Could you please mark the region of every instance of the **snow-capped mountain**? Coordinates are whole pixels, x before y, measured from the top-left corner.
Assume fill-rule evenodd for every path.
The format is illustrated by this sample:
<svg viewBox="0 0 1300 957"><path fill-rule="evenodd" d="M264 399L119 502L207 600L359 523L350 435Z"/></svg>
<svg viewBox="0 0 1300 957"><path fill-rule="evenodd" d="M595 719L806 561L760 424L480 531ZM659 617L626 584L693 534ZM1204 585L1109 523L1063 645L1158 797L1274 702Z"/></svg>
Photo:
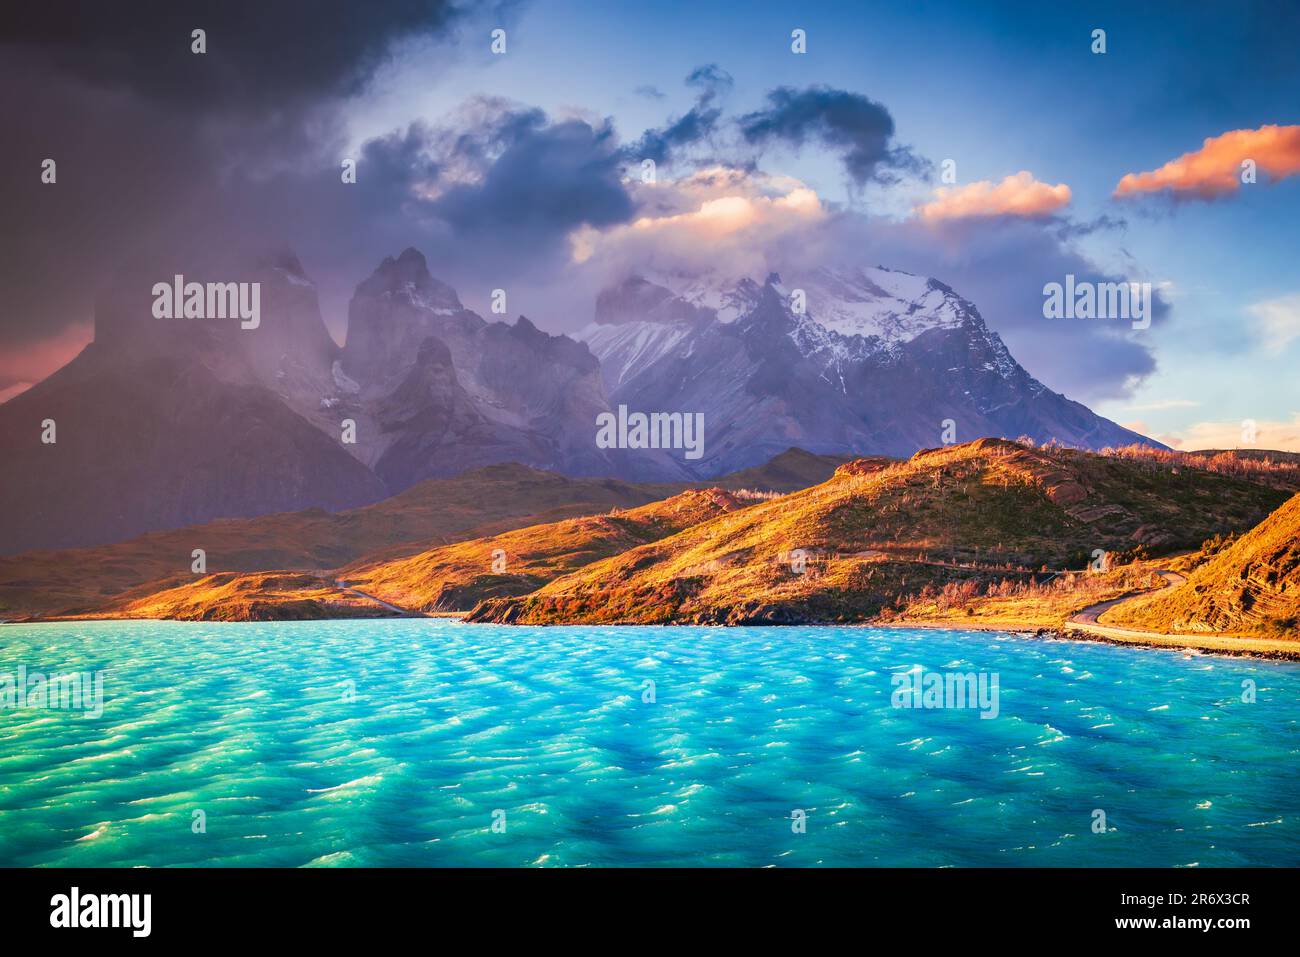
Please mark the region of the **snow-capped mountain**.
<svg viewBox="0 0 1300 957"><path fill-rule="evenodd" d="M987 327L975 306L939 281L879 267L842 271L820 268L785 279L774 273L762 281L721 282L711 277L680 284L680 292L637 275L600 294L594 322L577 334L600 360L611 404L626 404L629 409L704 412L706 435L702 474L713 475L755 464L793 444L821 453L909 455L921 448L984 436L1030 437L1089 448L1149 441L1047 388L1016 363L999 336Z"/></svg>

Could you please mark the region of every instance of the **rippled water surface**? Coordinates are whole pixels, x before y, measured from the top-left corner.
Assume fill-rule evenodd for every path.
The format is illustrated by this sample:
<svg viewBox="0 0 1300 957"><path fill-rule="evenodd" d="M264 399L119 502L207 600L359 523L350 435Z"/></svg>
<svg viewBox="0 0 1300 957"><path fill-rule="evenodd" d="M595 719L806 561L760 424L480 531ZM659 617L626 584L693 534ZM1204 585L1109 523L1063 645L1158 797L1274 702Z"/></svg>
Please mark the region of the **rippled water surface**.
<svg viewBox="0 0 1300 957"><path fill-rule="evenodd" d="M852 628L511 628L429 620L222 624L144 622L0 626L0 672L99 669L105 673L103 715L44 709L0 709L0 865L920 865L1294 865L1300 862L1300 666L974 633ZM976 710L904 710L891 707L891 674L916 666L998 673L1001 714L985 721ZM806 833L791 831L794 810L806 811ZM1242 702L1244 680L1255 682L1257 701ZM1106 812L1106 832L1092 832L1096 809ZM192 832L197 809L206 817L206 833ZM491 828L497 811L504 811L504 834Z"/></svg>

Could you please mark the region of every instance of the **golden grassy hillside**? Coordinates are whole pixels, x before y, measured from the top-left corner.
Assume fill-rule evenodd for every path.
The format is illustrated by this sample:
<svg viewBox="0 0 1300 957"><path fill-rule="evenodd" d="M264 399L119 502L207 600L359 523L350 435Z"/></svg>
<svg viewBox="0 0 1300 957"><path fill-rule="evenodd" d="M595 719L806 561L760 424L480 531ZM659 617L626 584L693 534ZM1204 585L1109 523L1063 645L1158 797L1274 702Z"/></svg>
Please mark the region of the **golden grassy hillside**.
<svg viewBox="0 0 1300 957"><path fill-rule="evenodd" d="M666 537L705 520L742 508L744 501L734 493L718 489L686 491L668 499L640 507L535 526L437 548L403 559L377 563L368 559L340 571L339 577L361 590L402 607L426 611L468 610L485 598L527 593L555 578L595 561Z"/></svg>
<svg viewBox="0 0 1300 957"><path fill-rule="evenodd" d="M1034 448L999 439L984 439L963 445L921 452L905 462L859 460L842 466L829 481L781 499L720 516L671 537L592 564L524 596L486 600L471 613L471 620L529 623L762 623L859 621L878 617L886 608L902 608L924 589L971 580L983 587L1014 575L1032 579L1039 569L1083 569L1098 548L1120 559L1195 547L1210 535L1248 529L1288 496L1283 490L1212 470L1057 448Z"/></svg>
<svg viewBox="0 0 1300 957"><path fill-rule="evenodd" d="M121 543L90 548L30 552L0 558L0 618L103 613L122 594L149 584L146 594L197 583L191 568L191 550L202 547L207 554L207 569L213 573L252 572L286 569L317 576L365 558L370 565L418 554L435 546L496 534L517 528L644 505L708 483L636 483L604 478L573 478L512 463L473 470L453 478L428 480L377 504L335 513L314 509L243 519L225 519L187 528L147 534ZM762 466L721 477L710 484L732 489L786 492L825 480L843 460L791 448Z"/></svg>
<svg viewBox="0 0 1300 957"><path fill-rule="evenodd" d="M431 547L531 525L652 503L692 486L684 484L632 483L614 479L576 479L515 464L502 464L475 470L453 478L424 481L393 497L370 506L333 513L315 509L243 519L226 519L181 529L147 534L121 543L90 548L42 551L0 557L0 617L24 617L103 609L112 598L149 582L155 588L193 584L191 551L204 548L210 572L257 572L272 569L292 569L309 572L337 568L365 557L375 561L417 554ZM722 487L788 491L824 480L842 460L791 449L763 466L717 480Z"/></svg>
<svg viewBox="0 0 1300 957"><path fill-rule="evenodd" d="M267 621L362 617L394 617L396 613L336 586L330 579L307 574L284 572L238 574L226 573L210 575L156 592L147 587L119 597L94 613L96 618L154 618L213 621Z"/></svg>
<svg viewBox="0 0 1300 957"><path fill-rule="evenodd" d="M1061 628L1073 614L1088 606L1163 587L1165 583L1155 569L1167 567L1167 562L1139 561L1104 570L1068 572L1057 576L1009 576L997 581L971 578L946 583L943 587L926 587L906 599L900 606L882 609L881 621L897 624L922 623L928 624L947 623L964 627L983 627L1005 629Z"/></svg>
<svg viewBox="0 0 1300 957"><path fill-rule="evenodd" d="M1292 497L1256 527L1222 549L1188 576L1186 582L1153 596L1124 603L1101 616L1101 624L1171 633L1222 633L1300 639L1300 494Z"/></svg>
<svg viewBox="0 0 1300 957"><path fill-rule="evenodd" d="M603 479L574 479L513 464L478 469L457 477L423 482L396 496L370 506L333 513L315 509L243 519L225 519L182 529L147 534L122 543L91 548L33 552L0 558L0 615L17 616L95 607L126 590L155 580L162 585L193 583L191 551L204 548L209 572L232 572L289 569L312 571L338 567L365 555L391 549L393 554L409 554L429 547L431 542L447 542L529 524L618 507L633 507L664 497L661 488Z"/></svg>

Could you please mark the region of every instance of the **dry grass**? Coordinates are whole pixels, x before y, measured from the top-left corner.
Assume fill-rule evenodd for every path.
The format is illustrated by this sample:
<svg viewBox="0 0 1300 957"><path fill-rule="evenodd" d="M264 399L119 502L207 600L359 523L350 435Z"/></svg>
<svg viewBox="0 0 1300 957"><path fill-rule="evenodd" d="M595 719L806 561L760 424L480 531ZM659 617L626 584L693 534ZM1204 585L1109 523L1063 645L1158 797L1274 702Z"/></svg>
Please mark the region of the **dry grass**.
<svg viewBox="0 0 1300 957"><path fill-rule="evenodd" d="M364 617L390 617L395 614L370 601L339 588L329 579L294 572L270 572L246 574L213 574L169 588L140 595L128 595L110 603L91 617L138 619L143 618L216 621L256 621Z"/></svg>
<svg viewBox="0 0 1300 957"><path fill-rule="evenodd" d="M1163 469L1192 468L1266 483L1292 490L1300 489L1300 454L1266 450L1231 450L1186 452L1158 449L1142 445L1133 445L1124 447L1103 449L1100 454Z"/></svg>
<svg viewBox="0 0 1300 957"><path fill-rule="evenodd" d="M366 558L372 563L412 556L435 546L487 536L519 528L652 503L705 483L634 483L604 478L576 479L515 464L503 464L475 470L453 478L428 480L375 505L333 513L315 509L244 519L224 519L193 527L143 535L125 542L100 547L32 552L0 558L0 617L48 616L99 611L120 594L152 582L154 590L193 583L190 554L194 548L205 548L210 570L225 572L261 572L274 568L320 573ZM762 466L717 479L715 485L752 489L754 498L790 491L827 479L841 459L791 449Z"/></svg>
<svg viewBox="0 0 1300 957"><path fill-rule="evenodd" d="M1297 494L1255 528L1236 538L1207 541L1206 560L1193 570L1185 583L1164 592L1116 607L1102 617L1101 624L1171 633L1212 633L1237 634L1300 641L1300 498Z"/></svg>
<svg viewBox="0 0 1300 957"><path fill-rule="evenodd" d="M881 620L900 623L917 622L947 622L1018 628L1059 627L1073 614L1088 606L1134 593L1161 588L1165 583L1156 572L1156 566L1165 567L1165 563L1140 562L1100 572L1073 572L1058 576L1047 582L1005 579L981 587L973 580L946 583L942 588L925 587L919 594L905 598L901 608L884 610Z"/></svg>
<svg viewBox="0 0 1300 957"><path fill-rule="evenodd" d="M342 571L341 576L360 589L404 608L432 611L468 610L486 598L528 593L560 576L592 562L671 535L707 519L742 508L745 504L737 494L718 489L687 491L666 500L627 510L617 509L605 514L540 525L433 549L405 559L376 563L364 561Z"/></svg>
<svg viewBox="0 0 1300 957"><path fill-rule="evenodd" d="M959 446L922 452L905 462L858 461L842 466L829 482L708 521L670 538L591 564L525 596L484 602L471 615L471 619L536 623L733 623L865 621L902 607L925 588L969 581L978 589L1042 569L1084 569L1097 548L1114 554L1118 560L1196 548L1206 537L1249 529L1287 496L1273 487L1205 469L1151 468L1144 462L1059 448L1032 448L1003 440L985 439ZM802 571L795 571L791 557L799 549L806 555Z"/></svg>

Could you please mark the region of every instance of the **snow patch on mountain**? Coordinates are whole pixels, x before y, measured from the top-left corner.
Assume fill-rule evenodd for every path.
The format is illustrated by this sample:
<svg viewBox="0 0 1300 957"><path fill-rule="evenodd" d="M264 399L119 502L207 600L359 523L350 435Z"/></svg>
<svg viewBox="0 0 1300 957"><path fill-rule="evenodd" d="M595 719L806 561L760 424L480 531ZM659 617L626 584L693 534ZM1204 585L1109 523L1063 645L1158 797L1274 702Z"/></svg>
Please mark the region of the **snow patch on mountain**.
<svg viewBox="0 0 1300 957"><path fill-rule="evenodd" d="M880 266L846 270L817 268L787 281L773 272L762 284L749 277L734 282L710 273L679 284L679 292L637 276L602 293L596 320L576 334L601 361L608 387L615 389L689 341L691 332L710 321L730 325L754 312L765 289L774 291L790 321L789 336L804 356L824 366L828 381L839 381L838 365L872 359L887 361L903 345L930 331L967 328L971 333L985 338L995 358L989 369L1008 379L1018 367L998 337L986 328L972 305L939 281ZM803 292L804 313L794 313L794 294Z"/></svg>
<svg viewBox="0 0 1300 957"><path fill-rule="evenodd" d="M941 284L927 278L879 267L842 271L820 268L794 278L790 285L804 290L808 316L828 331L847 337L876 338L887 344L906 342L934 328L953 329L968 321L968 308L965 302Z"/></svg>
<svg viewBox="0 0 1300 957"><path fill-rule="evenodd" d="M454 293L450 296L443 294L441 289L435 289L431 292L421 289L417 282L408 280L401 283L398 288L383 292L384 297L403 301L414 308L430 312L440 316L453 316L465 310Z"/></svg>
<svg viewBox="0 0 1300 957"><path fill-rule="evenodd" d="M646 321L634 321L617 325L591 324L579 332L576 337L587 344L592 352L601 362L608 388L615 388L673 351L691 332L693 325L681 322L665 323Z"/></svg>

